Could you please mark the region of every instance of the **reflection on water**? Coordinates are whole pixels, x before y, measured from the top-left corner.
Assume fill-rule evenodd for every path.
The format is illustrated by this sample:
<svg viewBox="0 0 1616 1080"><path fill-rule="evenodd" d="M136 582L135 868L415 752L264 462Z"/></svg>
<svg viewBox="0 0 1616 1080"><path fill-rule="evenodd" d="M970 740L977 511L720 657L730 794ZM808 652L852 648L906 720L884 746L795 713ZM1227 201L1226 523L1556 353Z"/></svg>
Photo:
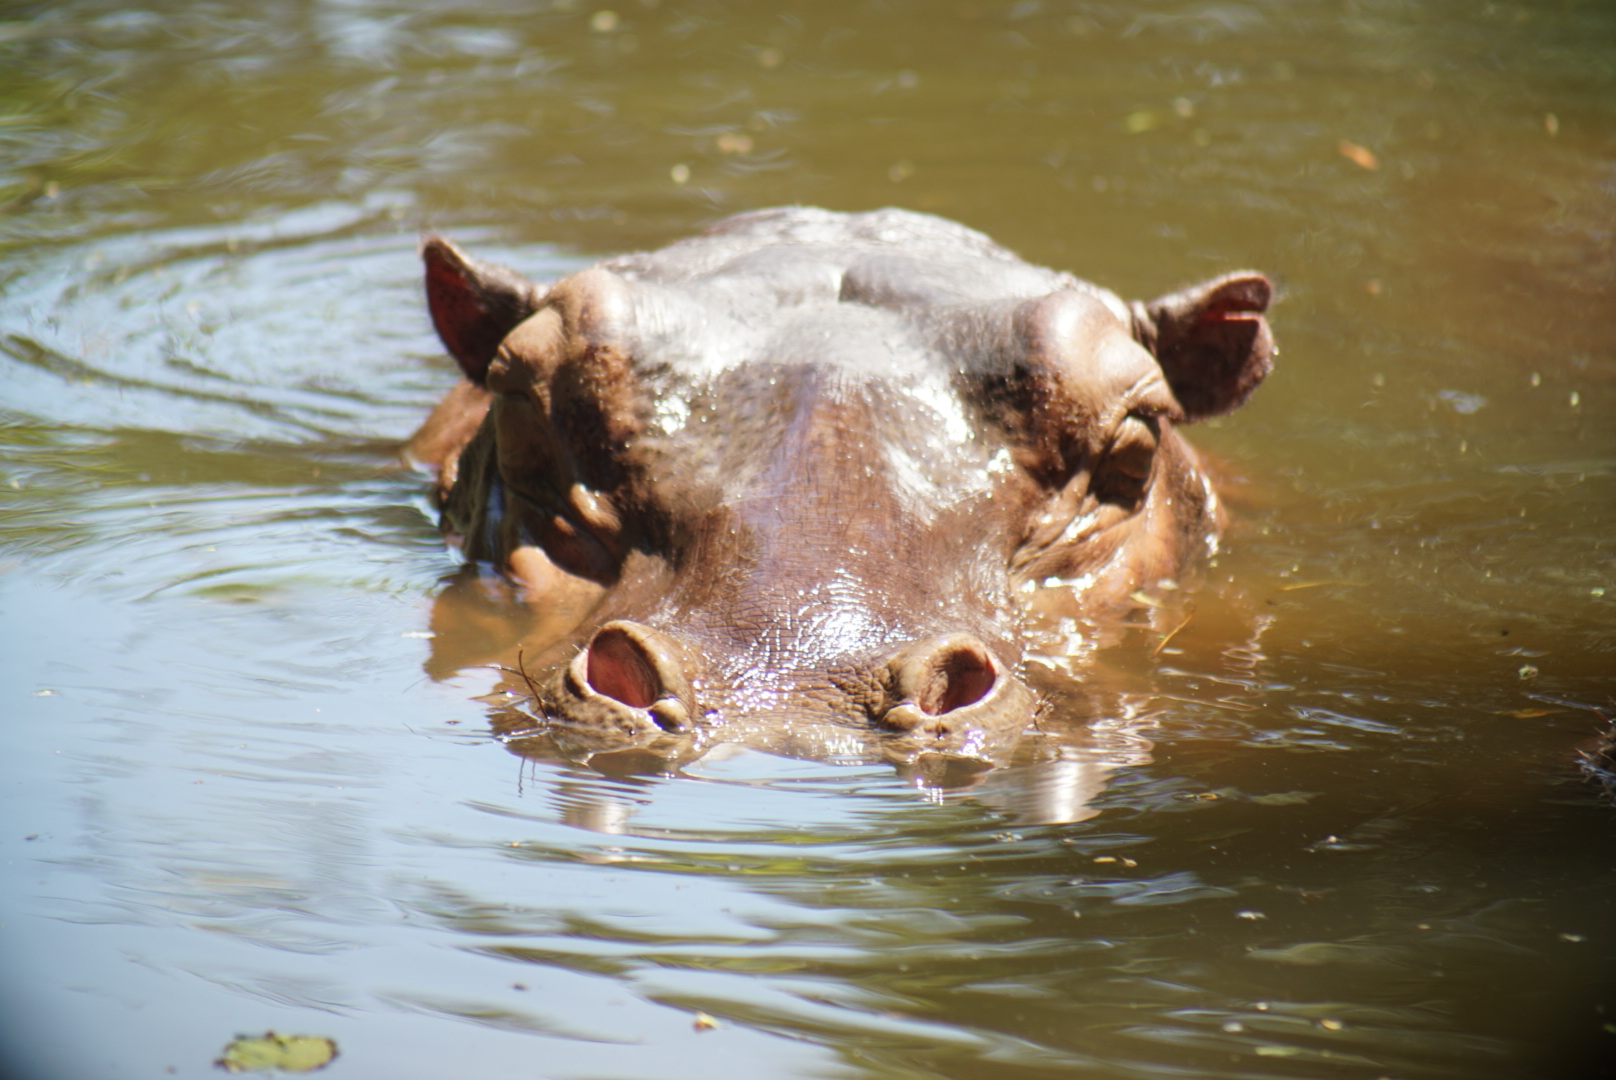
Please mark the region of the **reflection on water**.
<svg viewBox="0 0 1616 1080"><path fill-rule="evenodd" d="M335 1037L353 1075L621 1076L1590 1077L1616 1062L1613 810L1576 764L1609 725L1616 646L1616 182L1609 4L1014 2L742 5L720 1L407 5L366 3L14 5L0 16L0 688L4 698L0 913L0 1071L23 1077L203 1076L236 1033L269 1030ZM1117 626L1075 689L1051 661L1052 722L1004 769L718 749L677 756L564 755L521 726L487 661L509 645L511 607L458 573L391 449L452 379L418 303L416 237L440 229L539 279L671 239L727 212L794 201L854 210L894 203L954 216L1044 263L1144 296L1244 264L1282 281L1280 369L1247 410L1192 433L1222 461L1237 523L1172 627ZM433 621L437 596L467 601L455 620Z"/></svg>

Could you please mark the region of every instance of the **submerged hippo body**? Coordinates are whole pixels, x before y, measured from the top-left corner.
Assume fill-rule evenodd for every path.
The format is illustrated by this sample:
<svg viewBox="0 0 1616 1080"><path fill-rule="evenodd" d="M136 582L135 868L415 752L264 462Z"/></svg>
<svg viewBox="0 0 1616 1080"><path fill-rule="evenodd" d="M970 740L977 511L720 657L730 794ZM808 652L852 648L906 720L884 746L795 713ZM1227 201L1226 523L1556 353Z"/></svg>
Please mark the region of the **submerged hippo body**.
<svg viewBox="0 0 1616 1080"><path fill-rule="evenodd" d="M1269 371L1273 347L1264 318L1271 287L1259 274L1239 273L1141 305L1061 273L1030 266L978 233L939 218L893 210L857 215L787 208L741 215L661 251L614 258L543 289L432 238L424 246L431 316L466 376L412 441L411 456L437 468L442 524L470 560L494 564L521 587L547 628L526 654L538 708L553 726L629 743L681 732L831 723L954 754L979 754L1025 729L1039 702L1022 678L1029 623L1108 607L1213 549L1221 520L1215 494L1175 426L1236 409Z"/></svg>

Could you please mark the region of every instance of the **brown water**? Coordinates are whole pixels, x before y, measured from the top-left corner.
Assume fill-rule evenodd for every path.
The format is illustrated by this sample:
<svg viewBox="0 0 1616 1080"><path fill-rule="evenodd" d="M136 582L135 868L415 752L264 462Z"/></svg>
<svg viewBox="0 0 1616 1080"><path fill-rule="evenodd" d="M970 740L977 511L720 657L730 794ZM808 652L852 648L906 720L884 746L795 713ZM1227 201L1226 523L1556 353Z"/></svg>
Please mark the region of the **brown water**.
<svg viewBox="0 0 1616 1080"><path fill-rule="evenodd" d="M268 1030L335 1037L343 1053L327 1074L354 1077L1579 1077L1616 1075L1616 811L1575 764L1616 695L1616 9L1607 2L909 2L524 4L139 2L0 6L0 858L0 1074L33 1078L205 1077L233 1035ZM796 201L850 210L897 204L959 218L1023 253L1139 297L1246 264L1279 280L1280 370L1245 411L1195 434L1243 479L1230 489L1240 517L1184 631L1159 653L1142 633L1096 659L1090 736L961 791L930 789L888 767L715 754L674 778L516 755L493 736L492 674L426 675L477 643L427 638L431 605L455 570L424 511L420 479L390 467L390 450L452 379L420 307L414 244L433 228L541 278L676 237L729 212Z"/></svg>

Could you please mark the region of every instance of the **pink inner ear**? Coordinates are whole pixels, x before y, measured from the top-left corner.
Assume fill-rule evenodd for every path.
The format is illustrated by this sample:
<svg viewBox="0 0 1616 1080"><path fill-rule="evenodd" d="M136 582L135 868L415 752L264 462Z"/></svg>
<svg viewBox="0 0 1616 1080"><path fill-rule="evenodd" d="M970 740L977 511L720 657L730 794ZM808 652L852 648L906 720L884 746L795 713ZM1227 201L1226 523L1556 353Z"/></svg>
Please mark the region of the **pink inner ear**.
<svg viewBox="0 0 1616 1080"><path fill-rule="evenodd" d="M1256 272L1241 272L1154 301L1145 311L1155 334L1151 346L1183 411L1183 422L1190 422L1226 414L1243 404L1272 368L1273 342L1264 316L1273 298L1273 285Z"/></svg>
<svg viewBox="0 0 1616 1080"><path fill-rule="evenodd" d="M467 333L468 328L476 328L487 315L460 273L452 267L437 259L429 259L427 263L427 289L429 312L441 340L473 381L481 385L486 376L487 360L477 358L486 342L479 341L474 333Z"/></svg>
<svg viewBox="0 0 1616 1080"><path fill-rule="evenodd" d="M1272 284L1265 278L1253 275L1236 275L1215 285L1205 299L1196 319L1198 325L1213 321L1252 321L1264 314L1272 302Z"/></svg>
<svg viewBox="0 0 1616 1080"><path fill-rule="evenodd" d="M587 678L590 685L596 692L634 708L648 708L661 695L662 687L653 665L633 639L618 629L608 628L598 633L588 647Z"/></svg>

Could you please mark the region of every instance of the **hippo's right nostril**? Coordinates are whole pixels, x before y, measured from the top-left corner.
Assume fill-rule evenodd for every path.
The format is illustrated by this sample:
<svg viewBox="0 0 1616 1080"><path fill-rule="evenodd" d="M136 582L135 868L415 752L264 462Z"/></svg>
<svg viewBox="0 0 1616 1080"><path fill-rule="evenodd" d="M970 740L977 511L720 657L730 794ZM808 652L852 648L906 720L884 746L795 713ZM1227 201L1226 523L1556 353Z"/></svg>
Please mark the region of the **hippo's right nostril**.
<svg viewBox="0 0 1616 1080"><path fill-rule="evenodd" d="M966 633L957 633L914 644L890 661L887 703L879 718L885 727L903 731L924 730L939 735L948 734L954 726L951 715L992 700L1006 681L995 657L980 640Z"/></svg>
<svg viewBox="0 0 1616 1080"><path fill-rule="evenodd" d="M939 716L976 703L988 695L997 680L996 666L992 657L980 643L963 635L956 635L942 642L931 656L925 681L915 700L921 710L931 716Z"/></svg>
<svg viewBox="0 0 1616 1080"><path fill-rule="evenodd" d="M687 657L682 647L670 637L642 624L620 620L603 625L571 666L568 681L576 700L592 701L623 721L642 723L647 719L664 730L673 731L687 727L693 714L692 689L685 669Z"/></svg>

